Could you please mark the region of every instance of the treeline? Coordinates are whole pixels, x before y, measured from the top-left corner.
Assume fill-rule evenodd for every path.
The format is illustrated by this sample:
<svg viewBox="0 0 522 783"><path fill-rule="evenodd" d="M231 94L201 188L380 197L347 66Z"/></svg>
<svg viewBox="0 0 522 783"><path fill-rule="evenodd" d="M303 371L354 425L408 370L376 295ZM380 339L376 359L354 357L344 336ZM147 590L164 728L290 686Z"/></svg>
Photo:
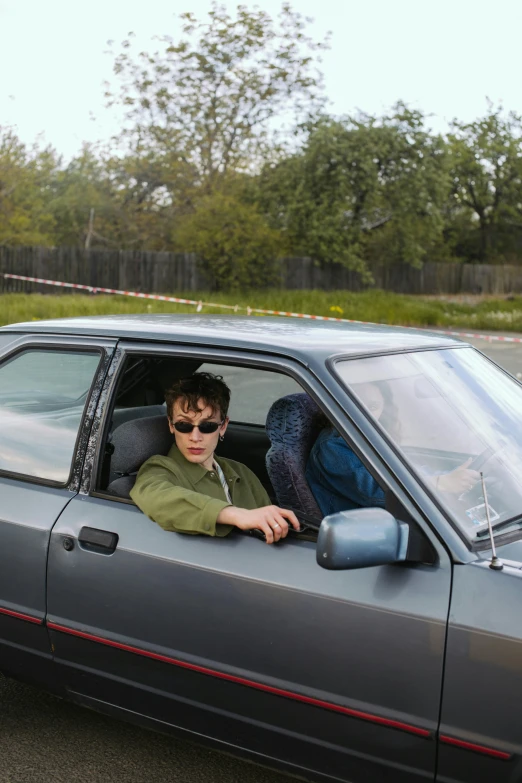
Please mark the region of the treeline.
<svg viewBox="0 0 522 783"><path fill-rule="evenodd" d="M222 288L270 283L276 258L286 255L312 256L318 263L334 261L365 274L369 264L405 262L415 266L427 260L518 264L522 259L522 117L490 104L484 116L469 124L454 120L447 135L433 134L423 113L399 103L384 116L333 117L329 114L318 64L328 41L315 42L306 34L307 21L285 3L277 20L260 10L239 6L232 17L216 3L206 18L200 21L189 13L182 15L183 33L179 41L163 36L156 52L135 52L132 34L114 57L114 83L106 88L107 105L120 113L123 131L107 146L85 146L76 158L66 165L54 149L24 146L12 128L0 128L0 245L80 246L90 248L185 251L195 252Z"/></svg>

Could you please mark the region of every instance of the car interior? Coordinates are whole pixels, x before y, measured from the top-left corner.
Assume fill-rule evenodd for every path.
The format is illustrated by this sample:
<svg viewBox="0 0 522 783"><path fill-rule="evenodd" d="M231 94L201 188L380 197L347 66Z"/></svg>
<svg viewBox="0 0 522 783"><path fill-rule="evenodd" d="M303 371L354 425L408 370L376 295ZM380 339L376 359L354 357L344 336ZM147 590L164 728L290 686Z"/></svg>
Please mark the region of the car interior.
<svg viewBox="0 0 522 783"><path fill-rule="evenodd" d="M142 355L128 357L120 375L111 413L106 423L103 458L99 466L96 492L124 502L131 502L129 495L140 467L148 458L156 454L167 454L175 440L169 430L166 413L165 392L174 381L198 371L206 371L221 376L231 390L230 421L224 441L218 444L216 454L245 463L258 477L274 503L295 510L308 534L317 530L323 517L304 476L308 456L321 427L321 411L309 395L291 378L285 374L263 369L203 362L198 359ZM394 498L390 496L387 506L394 503Z"/></svg>
<svg viewBox="0 0 522 783"><path fill-rule="evenodd" d="M165 391L177 379L199 371L209 371L221 376L231 390L230 422L224 441L219 443L216 454L240 461L248 466L258 477L274 503L288 505L319 519L320 512L304 478L304 469L309 452L320 429L318 407L293 379L284 374L262 369L204 363L200 360L160 356L156 357L130 356L121 372L111 413L106 428L104 454L98 477L97 491L127 500L141 464L153 454L166 454L174 442L166 417ZM285 493L285 482L289 485Z"/></svg>

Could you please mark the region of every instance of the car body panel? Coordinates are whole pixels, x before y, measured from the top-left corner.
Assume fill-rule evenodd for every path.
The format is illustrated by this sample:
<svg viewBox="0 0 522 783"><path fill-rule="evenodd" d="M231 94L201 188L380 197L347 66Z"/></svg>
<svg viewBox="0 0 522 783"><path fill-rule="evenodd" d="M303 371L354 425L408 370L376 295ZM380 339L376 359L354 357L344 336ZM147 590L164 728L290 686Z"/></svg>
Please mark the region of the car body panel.
<svg viewBox="0 0 522 783"><path fill-rule="evenodd" d="M37 681L40 666L48 679L53 680L51 666L52 656L48 633L44 625L46 613L47 558L52 527L66 506L76 493L75 478L81 470L76 461L82 462L87 440L89 422L87 417L80 429L79 445L67 485L58 487L29 476L0 474L0 671L21 676L28 672L30 679ZM63 338L59 342L55 337L25 335L12 341L0 335L0 362L16 354L19 350L59 348L99 348L101 361L97 373L102 383L115 341ZM94 382L90 402L94 407L98 400Z"/></svg>
<svg viewBox="0 0 522 783"><path fill-rule="evenodd" d="M49 571L49 622L59 662L67 668L68 687L76 699L95 698L106 703L110 692L119 708L161 717L162 723L187 727L187 702L193 719L192 729L226 742L230 730L241 748L275 755L316 774L327 769L336 776L363 781L370 767L378 777L390 765L398 781L424 779L433 770L451 570L447 551L431 536L438 553L438 567L408 568L400 577L394 568L345 573L354 583L353 594L331 586L344 582L315 566L315 548L284 544L276 568L273 553L257 540L242 536L220 541L165 534L129 505L87 495L92 487L87 484L53 531ZM128 353L198 357L206 361L249 363L291 373L314 396L326 403L327 392L310 373L286 360L239 351L123 341L118 346L118 362L122 365ZM96 525L119 536L118 549L108 557L78 548L68 553L60 543L64 537L76 541L82 525ZM386 692L384 680L386 647L370 633L375 611L397 628L388 635L397 640L396 649L387 648L403 687ZM429 688L424 677L414 684L411 677L411 660L400 655L401 638L410 637L416 654L430 670ZM107 378L96 417L101 421L93 429L101 431L118 373L114 368ZM350 424L334 397L342 391L328 373L335 417L346 427ZM353 629L341 636L334 658L316 640L329 634L329 648L336 648L334 627ZM230 605L242 616L242 625L225 633ZM186 623L186 609L172 598L178 594L194 597ZM248 680L250 685L223 682L224 674ZM206 675L183 668L185 664L212 670ZM120 671L133 670L131 681L120 682ZM172 595L156 592L162 583L171 585ZM295 706L300 697L312 701L305 710ZM254 737L242 725L243 721L258 727ZM390 743L389 732L408 734ZM204 595L214 596L210 607L201 604ZM224 595L219 614L213 600ZM138 616L149 624L139 629L135 621ZM345 691L339 695L339 682L346 677ZM301 617L311 618L299 632ZM96 577L89 581L95 557ZM203 704L193 693L205 692ZM278 690L268 697L264 686ZM271 637L271 659L265 641ZM351 676L343 675L343 660ZM208 637L209 628L222 629Z"/></svg>
<svg viewBox="0 0 522 783"><path fill-rule="evenodd" d="M65 664L68 687L77 693L111 694L114 679L133 683L120 707L139 710L168 723L182 722L185 700L192 702L195 728L227 741L221 720L224 712L237 729L241 721L255 724L258 739L263 735L267 755L288 756L305 769L346 775L347 780L363 781L369 770L379 775L387 765L397 769L393 780L422 780L434 767L451 565L443 550L438 566L385 567L335 573L316 568L314 544L292 541L271 549L253 537L238 535L225 539L203 539L167 534L130 505L80 495L69 505L53 530L49 561L48 620L58 663ZM120 536L115 553L107 556L85 550L77 543L81 527L95 525ZM252 748L248 732L242 729L240 746ZM76 541L72 552L63 548L64 537Z"/></svg>
<svg viewBox="0 0 522 783"><path fill-rule="evenodd" d="M440 733L442 740L439 752L439 780L444 781L510 781L522 779L522 720L518 709L513 712L514 694L518 694L515 703L519 703L522 690L522 617L520 609L520 596L522 588L522 563L507 565L501 571L491 570L489 560L455 567L449 624ZM464 747L449 743L447 739L470 743L477 748L477 752L471 752Z"/></svg>
<svg viewBox="0 0 522 783"><path fill-rule="evenodd" d="M54 523L73 495L66 490L40 486L28 483L21 488L19 481L1 477L0 485L0 671L23 675L24 671L29 671L40 666L48 668L51 661L51 651L47 630L44 626L46 611L46 592L47 560L50 532Z"/></svg>
<svg viewBox="0 0 522 783"><path fill-rule="evenodd" d="M101 316L43 321L38 322L38 332L115 337L121 339L173 341L211 347L233 347L237 349L258 350L287 355L307 363L312 355L323 358L342 352L354 356L380 352L445 347L464 344L454 338L433 334L426 331L397 327L312 321L300 319L283 319L275 317L252 317L217 315L204 315L137 314L118 316ZM13 324L3 329L20 332L34 332L34 323Z"/></svg>

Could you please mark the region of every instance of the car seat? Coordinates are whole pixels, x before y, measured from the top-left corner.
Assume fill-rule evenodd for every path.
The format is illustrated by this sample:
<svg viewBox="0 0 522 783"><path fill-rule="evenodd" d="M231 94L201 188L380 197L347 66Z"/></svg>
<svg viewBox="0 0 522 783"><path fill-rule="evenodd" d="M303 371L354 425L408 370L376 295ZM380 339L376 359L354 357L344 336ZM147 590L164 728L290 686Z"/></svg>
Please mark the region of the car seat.
<svg viewBox="0 0 522 783"><path fill-rule="evenodd" d="M111 443L114 450L111 459L111 473L119 475L108 484L107 492L128 499L130 491L134 485L137 473L142 464L153 455L166 455L173 444L174 439L169 429L167 416L164 414L159 416L140 418L125 422L116 428L112 434Z"/></svg>
<svg viewBox="0 0 522 783"><path fill-rule="evenodd" d="M312 447L321 428L318 415L320 411L314 401L306 393L294 393L281 398L274 402L267 415L266 429L271 445L266 455L266 467L279 504L282 508L288 508L305 513L320 520L323 516L308 484L305 477L306 464Z"/></svg>

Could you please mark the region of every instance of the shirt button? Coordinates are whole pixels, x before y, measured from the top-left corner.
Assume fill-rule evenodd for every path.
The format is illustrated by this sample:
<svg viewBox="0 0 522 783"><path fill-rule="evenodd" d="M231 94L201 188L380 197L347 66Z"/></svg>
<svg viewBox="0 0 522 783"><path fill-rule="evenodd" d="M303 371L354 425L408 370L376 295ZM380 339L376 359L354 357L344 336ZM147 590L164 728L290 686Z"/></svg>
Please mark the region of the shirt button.
<svg viewBox="0 0 522 783"><path fill-rule="evenodd" d="M204 526L204 528L207 532L208 531L210 530L210 526L207 522Z"/></svg>
<svg viewBox="0 0 522 783"><path fill-rule="evenodd" d="M212 478L216 477L215 476L215 475L212 471L210 474L211 479Z"/></svg>

